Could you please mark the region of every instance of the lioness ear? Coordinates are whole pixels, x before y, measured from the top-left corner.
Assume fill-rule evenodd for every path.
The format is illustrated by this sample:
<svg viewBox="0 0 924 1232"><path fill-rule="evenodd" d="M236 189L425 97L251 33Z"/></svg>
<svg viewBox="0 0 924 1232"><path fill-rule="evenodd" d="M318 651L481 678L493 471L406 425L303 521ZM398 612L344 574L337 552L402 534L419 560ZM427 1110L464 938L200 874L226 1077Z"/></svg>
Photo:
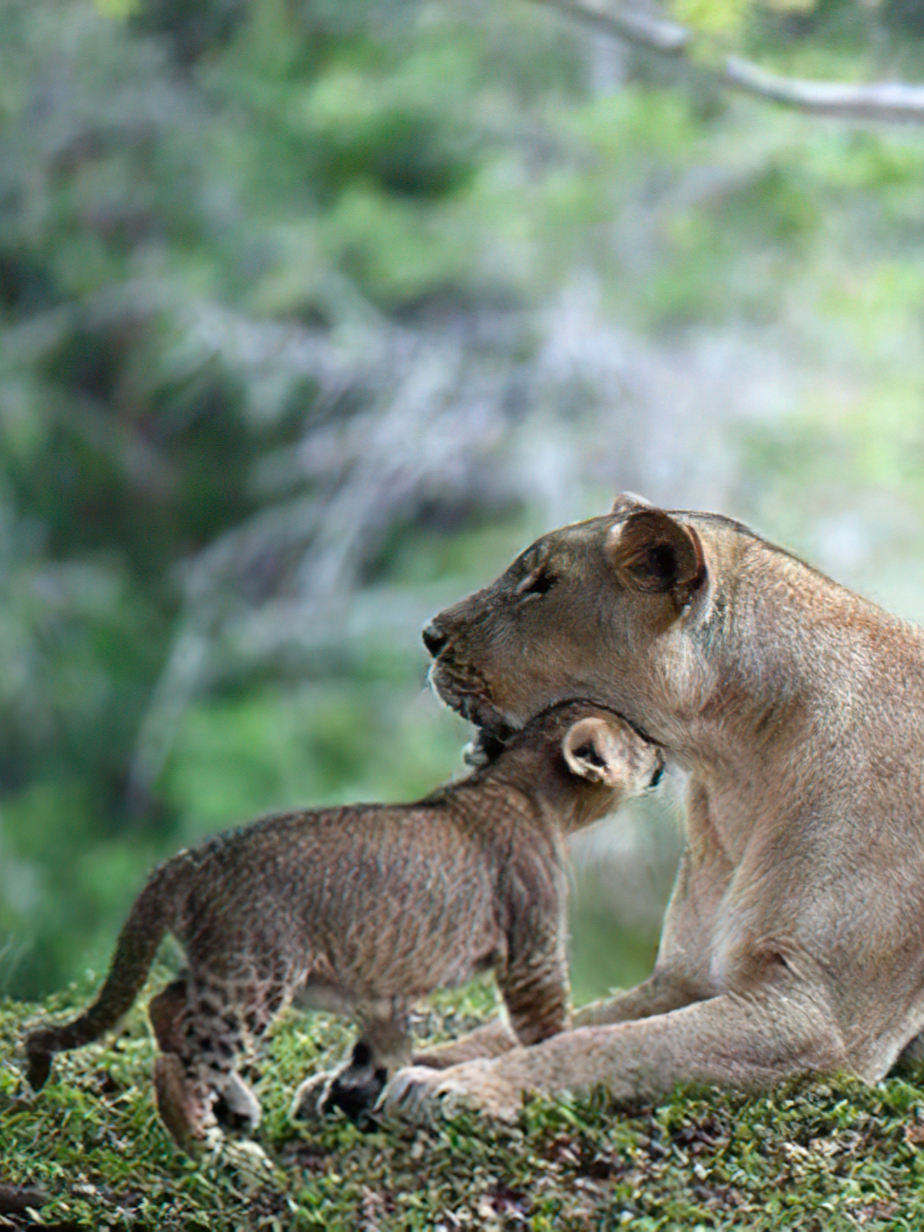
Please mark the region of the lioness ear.
<svg viewBox="0 0 924 1232"><path fill-rule="evenodd" d="M625 784L625 770L626 750L608 723L602 718L587 717L575 723L564 736L562 750L566 763L573 774L595 782L600 782L611 788L618 788Z"/></svg>
<svg viewBox="0 0 924 1232"><path fill-rule="evenodd" d="M606 552L611 562L632 588L641 591L663 593L672 592L681 604L685 603L705 578L706 568L701 541L694 528L683 526L663 511L652 507L640 509L629 514L625 521L613 527L607 537Z"/></svg>
<svg viewBox="0 0 924 1232"><path fill-rule="evenodd" d="M652 503L645 498L637 494L628 491L622 493L617 497L611 510L612 514L621 514L637 508L652 508Z"/></svg>

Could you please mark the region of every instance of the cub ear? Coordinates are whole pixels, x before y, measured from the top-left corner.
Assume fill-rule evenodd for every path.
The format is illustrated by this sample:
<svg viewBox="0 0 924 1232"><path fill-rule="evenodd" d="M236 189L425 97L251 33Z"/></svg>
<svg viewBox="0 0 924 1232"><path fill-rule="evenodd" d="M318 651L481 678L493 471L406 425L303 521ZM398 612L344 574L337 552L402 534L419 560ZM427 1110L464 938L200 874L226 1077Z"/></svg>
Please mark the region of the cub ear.
<svg viewBox="0 0 924 1232"><path fill-rule="evenodd" d="M632 511L623 522L612 527L607 538L606 551L608 558L630 587L639 591L659 593L672 592L682 606L705 579L706 569L701 541L694 528L681 525L662 510L651 507Z"/></svg>
<svg viewBox="0 0 924 1232"><path fill-rule="evenodd" d="M574 774L594 782L600 782L611 788L618 788L625 785L626 779L628 749L626 743L605 719L597 717L588 717L574 723L563 738L562 751L569 770Z"/></svg>
<svg viewBox="0 0 924 1232"><path fill-rule="evenodd" d="M611 511L612 514L622 514L638 508L649 508L653 507L651 502L645 498L633 492L626 491L617 496Z"/></svg>

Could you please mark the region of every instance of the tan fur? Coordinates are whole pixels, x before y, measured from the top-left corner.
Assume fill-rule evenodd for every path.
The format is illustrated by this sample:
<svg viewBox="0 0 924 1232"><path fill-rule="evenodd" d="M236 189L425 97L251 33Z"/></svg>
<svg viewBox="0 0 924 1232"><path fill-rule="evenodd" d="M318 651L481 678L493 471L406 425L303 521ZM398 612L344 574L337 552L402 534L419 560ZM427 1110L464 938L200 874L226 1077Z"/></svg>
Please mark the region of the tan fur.
<svg viewBox="0 0 924 1232"><path fill-rule="evenodd" d="M510 738L491 763L414 805L360 806L269 817L181 853L155 872L138 898L120 936L109 977L93 1005L75 1021L36 1030L26 1038L30 1081L37 1090L48 1077L53 1053L86 1044L112 1026L134 1001L165 931L171 930L185 946L189 970L150 1001L149 1014L161 1052L155 1063L155 1086L161 1118L176 1141L187 1149L204 1136L218 1113L227 1121L253 1127L260 1117L259 1102L235 1071L237 1060L288 1001L355 1014L363 1032L349 1062L333 1074L316 1075L300 1087L293 1114L306 1117L336 1105L355 1115L375 1101L391 1072L409 1060L408 1011L411 1002L440 986L456 984L482 970L495 969L516 1038L528 1045L561 1031L568 1024L568 988L564 939L563 833L588 824L648 785L662 764L661 754L615 713L582 702L553 709Z"/></svg>
<svg viewBox="0 0 924 1232"><path fill-rule="evenodd" d="M448 1067L440 1073L417 1066L399 1075L385 1095L392 1108L417 1109L435 1093L468 1099L502 1116L514 1113L523 1090L580 1088L603 1082L619 1100L657 1099L681 1079L758 1089L788 1075L846 1069L868 1081L880 1079L924 1026L924 636L733 521L716 515L665 512L622 498L611 515L558 530L539 540L494 584L439 615L423 636L434 654L433 683L447 703L491 729L517 728L542 708L575 695L594 698L623 712L689 774L686 844L652 977L636 988L576 1014L577 1029L525 1050L497 1023L426 1060Z"/></svg>

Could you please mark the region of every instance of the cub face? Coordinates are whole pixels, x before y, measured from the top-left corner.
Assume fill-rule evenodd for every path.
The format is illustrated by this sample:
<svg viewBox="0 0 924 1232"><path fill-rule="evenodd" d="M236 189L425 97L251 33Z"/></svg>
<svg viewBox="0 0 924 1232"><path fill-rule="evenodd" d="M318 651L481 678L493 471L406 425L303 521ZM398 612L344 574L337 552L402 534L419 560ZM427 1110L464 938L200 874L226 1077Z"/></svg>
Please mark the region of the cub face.
<svg viewBox="0 0 924 1232"><path fill-rule="evenodd" d="M513 732L493 760L486 757L484 764L494 767L495 775L508 783L525 782L534 801L542 801L554 809L559 823L566 832L592 823L620 806L623 802L656 785L664 768L664 758L657 745L644 738L620 715L584 700L568 702L540 713L521 730Z"/></svg>
<svg viewBox="0 0 924 1232"><path fill-rule="evenodd" d="M434 659L430 680L444 701L482 729L500 735L520 727L541 710L571 698L586 697L624 712L636 722L645 722L643 697L657 691L664 673L663 640L707 578L702 548L697 532L656 508L619 500L612 514L552 531L532 544L494 583L438 614L424 631L423 638Z"/></svg>

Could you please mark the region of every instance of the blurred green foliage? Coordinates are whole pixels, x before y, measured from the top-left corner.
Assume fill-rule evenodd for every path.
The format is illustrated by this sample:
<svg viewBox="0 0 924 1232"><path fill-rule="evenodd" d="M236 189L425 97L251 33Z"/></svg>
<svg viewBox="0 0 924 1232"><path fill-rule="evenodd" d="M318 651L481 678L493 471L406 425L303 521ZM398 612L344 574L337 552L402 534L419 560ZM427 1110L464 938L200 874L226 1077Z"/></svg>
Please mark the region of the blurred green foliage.
<svg viewBox="0 0 924 1232"><path fill-rule="evenodd" d="M924 138L915 130L870 130L819 122L717 94L707 83L585 34L535 5L377 0L0 0L0 862L0 984L17 995L37 995L105 957L119 921L151 861L219 826L273 807L421 794L456 768L465 728L425 695L417 629L428 612L489 579L551 516L504 453L522 420L557 459L585 421L568 399L516 394L547 308L592 278L602 317L664 349L705 337L780 335L800 366L796 400L734 427L727 506L816 556L852 509L868 510L908 552L922 549ZM237 561L239 527L257 533L291 496L287 517L325 493L330 469L315 430L338 442L375 402L375 383L343 380L334 362L360 370L383 337L411 351L425 334L434 356L446 338L485 338L485 396L504 428L484 429L484 459L502 480L453 488L445 481L383 513L354 554L349 592L309 648L242 652L263 633L224 634L215 615L296 594L300 546L254 552L219 602L195 580L216 544ZM784 71L857 78L888 62L916 71L922 34L913 4L695 2L673 12ZM169 717L163 762L140 790L132 773L146 721L186 628L207 628L211 665ZM624 942L630 966L578 977L584 996L642 970L651 933ZM912 611L919 595L890 564L875 575L881 592ZM568 517L597 509L609 482L592 470ZM864 580L877 547L865 523L869 552L843 556L848 580ZM604 943L592 912L574 930L586 952ZM315 368L285 359L290 341L322 355ZM512 374L502 397L489 385L493 371ZM349 616L355 595L365 596L365 618ZM587 455L603 452L591 422Z"/></svg>

